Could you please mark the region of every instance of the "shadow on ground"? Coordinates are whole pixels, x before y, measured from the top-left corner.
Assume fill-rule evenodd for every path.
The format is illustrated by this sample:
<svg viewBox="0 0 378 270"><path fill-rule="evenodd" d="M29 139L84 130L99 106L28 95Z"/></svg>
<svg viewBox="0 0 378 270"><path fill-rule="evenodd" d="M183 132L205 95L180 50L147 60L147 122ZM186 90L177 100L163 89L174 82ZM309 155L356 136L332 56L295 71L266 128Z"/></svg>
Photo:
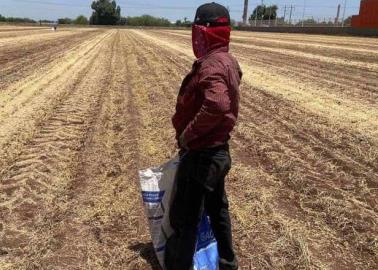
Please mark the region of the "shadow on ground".
<svg viewBox="0 0 378 270"><path fill-rule="evenodd" d="M156 257L152 243L151 242L149 243L139 243L129 246L129 249L135 252L138 252L143 259L149 264L151 265L151 269L154 270L162 270Z"/></svg>

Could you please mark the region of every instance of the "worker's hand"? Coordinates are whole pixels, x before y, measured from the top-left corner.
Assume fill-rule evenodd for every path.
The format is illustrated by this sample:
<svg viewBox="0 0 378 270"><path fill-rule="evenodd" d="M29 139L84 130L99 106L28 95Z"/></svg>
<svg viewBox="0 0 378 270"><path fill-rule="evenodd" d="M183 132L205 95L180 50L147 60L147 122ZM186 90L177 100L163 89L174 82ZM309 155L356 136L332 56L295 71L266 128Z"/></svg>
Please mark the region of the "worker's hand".
<svg viewBox="0 0 378 270"><path fill-rule="evenodd" d="M180 135L179 140L179 146L184 149L188 150L188 148L187 143L185 139L184 132Z"/></svg>

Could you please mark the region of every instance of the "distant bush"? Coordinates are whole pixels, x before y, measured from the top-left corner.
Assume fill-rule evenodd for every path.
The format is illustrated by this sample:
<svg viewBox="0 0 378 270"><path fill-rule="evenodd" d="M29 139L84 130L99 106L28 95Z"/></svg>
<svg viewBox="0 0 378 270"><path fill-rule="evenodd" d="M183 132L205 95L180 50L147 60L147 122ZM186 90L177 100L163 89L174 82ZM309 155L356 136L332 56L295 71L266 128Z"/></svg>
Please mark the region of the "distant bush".
<svg viewBox="0 0 378 270"><path fill-rule="evenodd" d="M344 25L349 26L351 26L352 18L352 16L347 17L344 21Z"/></svg>
<svg viewBox="0 0 378 270"><path fill-rule="evenodd" d="M55 23L55 21L49 20L44 20L46 19L38 21L41 23L51 24Z"/></svg>
<svg viewBox="0 0 378 270"><path fill-rule="evenodd" d="M143 16L121 18L120 22L125 23L124 25L135 26L157 26L164 27L171 26L171 22L167 19L163 18L154 17L150 15L141 15Z"/></svg>
<svg viewBox="0 0 378 270"><path fill-rule="evenodd" d="M73 20L69 18L59 18L58 21L59 24L72 24L73 22Z"/></svg>
<svg viewBox="0 0 378 270"><path fill-rule="evenodd" d="M81 25L87 25L89 24L89 20L83 15L81 15L77 17L73 22L74 24Z"/></svg>
<svg viewBox="0 0 378 270"><path fill-rule="evenodd" d="M36 23L36 21L28 18L11 17L5 17L1 15L0 16L0 22L4 22L19 23Z"/></svg>
<svg viewBox="0 0 378 270"><path fill-rule="evenodd" d="M83 15L79 15L76 19L66 18L62 18L58 19L58 24L72 24L83 25L87 25L89 24L89 20Z"/></svg>
<svg viewBox="0 0 378 270"><path fill-rule="evenodd" d="M179 20L178 19L175 23L175 26L180 27L191 27L192 23L191 21L188 21L186 17L185 17L183 21Z"/></svg>

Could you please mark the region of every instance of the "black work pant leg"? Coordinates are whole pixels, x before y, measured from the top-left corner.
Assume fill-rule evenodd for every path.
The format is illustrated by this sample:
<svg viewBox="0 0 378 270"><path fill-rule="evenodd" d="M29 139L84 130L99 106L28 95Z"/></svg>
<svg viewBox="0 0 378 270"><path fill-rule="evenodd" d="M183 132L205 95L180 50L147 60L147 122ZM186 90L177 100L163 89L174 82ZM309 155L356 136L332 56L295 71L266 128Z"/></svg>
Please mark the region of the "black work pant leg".
<svg viewBox="0 0 378 270"><path fill-rule="evenodd" d="M228 207L228 202L225 190L225 178L231 167L231 160L227 146L194 152L190 151L182 158L176 175L177 191L170 209L170 219L172 227L175 232L173 236L168 239L166 249L166 266L167 270L189 270L192 266L197 237L198 226L202 216L204 208L209 216L214 234L218 244L218 251L221 258L229 261L233 261L235 257L232 245L231 224Z"/></svg>
<svg viewBox="0 0 378 270"><path fill-rule="evenodd" d="M224 187L224 178L219 180L219 184L214 191L210 193L206 196L205 203L205 208L210 218L212 228L216 239L218 243L218 250L220 258L222 258L228 261L233 261L235 256L232 245L232 241L231 222L229 214L229 205L226 193Z"/></svg>
<svg viewBox="0 0 378 270"><path fill-rule="evenodd" d="M195 179L196 163L196 155L189 152L181 161L176 175L177 191L172 203L170 210L170 217L171 225L174 230L174 234L167 240L165 262L167 270L188 270L192 267L196 244L198 228L203 212L204 199L205 195L205 190L201 184Z"/></svg>
<svg viewBox="0 0 378 270"><path fill-rule="evenodd" d="M224 259L228 261L233 261L235 256L233 251L232 242L231 222L229 214L229 205L225 189L225 179L231 167L231 158L229 152L228 145L206 150L201 155L200 166L200 175L203 180L205 185L209 191L206 195L205 202L205 209L210 218L212 228L216 239L218 243L218 250L220 258Z"/></svg>

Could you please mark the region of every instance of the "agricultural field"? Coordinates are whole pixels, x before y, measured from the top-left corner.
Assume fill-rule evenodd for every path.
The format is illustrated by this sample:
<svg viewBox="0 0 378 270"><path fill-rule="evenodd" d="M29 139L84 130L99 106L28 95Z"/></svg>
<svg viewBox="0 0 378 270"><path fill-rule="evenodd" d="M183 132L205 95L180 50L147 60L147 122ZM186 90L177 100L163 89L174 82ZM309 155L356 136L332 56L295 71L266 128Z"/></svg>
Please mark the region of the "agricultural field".
<svg viewBox="0 0 378 270"><path fill-rule="evenodd" d="M175 155L174 133L170 122L181 81L186 73L190 71L193 60L190 31L180 30L141 30L62 28L55 32L47 29L1 26L0 31L0 269L158 269L152 249L138 183L138 170L162 163ZM240 120L231 140L233 164L227 183L232 215L235 246L243 269L378 269L378 39L312 35L233 32L231 52L240 62L244 75L241 87L241 103Z"/></svg>

